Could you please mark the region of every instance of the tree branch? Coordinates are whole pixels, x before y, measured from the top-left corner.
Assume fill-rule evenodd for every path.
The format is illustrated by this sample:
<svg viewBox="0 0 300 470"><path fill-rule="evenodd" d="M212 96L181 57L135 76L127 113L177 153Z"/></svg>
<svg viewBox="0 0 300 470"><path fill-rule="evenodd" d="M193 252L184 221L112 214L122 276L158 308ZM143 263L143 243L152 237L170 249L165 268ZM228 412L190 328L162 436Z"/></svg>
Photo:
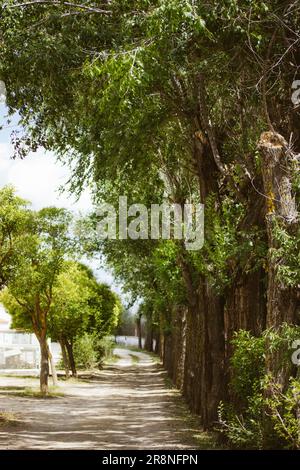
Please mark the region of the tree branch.
<svg viewBox="0 0 300 470"><path fill-rule="evenodd" d="M68 2L56 0L33 0L31 1L25 2L13 5L10 5L10 8L18 8L36 5L38 4L41 5L46 4L56 6L62 6L74 8L78 8L87 12L100 14L107 15L111 15L113 11L109 10L100 9L96 7L88 6L81 4L77 4L72 2Z"/></svg>

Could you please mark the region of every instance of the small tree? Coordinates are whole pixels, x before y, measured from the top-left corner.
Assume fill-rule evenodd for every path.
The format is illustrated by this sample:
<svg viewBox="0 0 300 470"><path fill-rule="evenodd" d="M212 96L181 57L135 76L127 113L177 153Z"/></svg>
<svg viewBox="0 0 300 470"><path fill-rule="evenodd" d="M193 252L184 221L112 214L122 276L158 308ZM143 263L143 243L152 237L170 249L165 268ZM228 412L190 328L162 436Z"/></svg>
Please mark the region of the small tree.
<svg viewBox="0 0 300 470"><path fill-rule="evenodd" d="M117 324L121 310L121 303L117 295L113 293L109 287L103 284L98 283L92 271L86 266L80 263L73 261L65 262L53 288L53 297L48 319L49 327L49 332L52 338L60 342L62 351L62 355L67 377L69 377L69 368L71 368L73 377L77 375L76 366L76 358L74 355L74 345L80 345L84 344L84 340L80 342L83 337L87 338L86 333L90 333L90 342L87 344L91 345L91 338L94 338L93 345L99 360L102 355L101 343L98 342L106 335L110 334Z"/></svg>
<svg viewBox="0 0 300 470"><path fill-rule="evenodd" d="M41 354L40 387L42 395L48 394L49 361L51 356L47 341L47 319L53 299L53 288L63 265L65 256L70 248L70 241L68 235L68 231L70 220L70 214L62 209L48 208L32 214L27 226L27 231L19 242L18 247L20 255L7 289L2 293L2 302L13 318L13 326L17 328L32 329L39 341Z"/></svg>
<svg viewBox="0 0 300 470"><path fill-rule="evenodd" d="M94 340L98 363L101 363L103 356L103 349L101 341L104 337L113 333L118 325L121 314L122 314L123 308L122 304L118 295L111 290L110 287L105 284L98 284L97 282L92 285L92 294L90 300L91 314L89 318L89 322L88 331L93 334L95 341ZM99 310L99 299L101 299L101 307Z"/></svg>
<svg viewBox="0 0 300 470"><path fill-rule="evenodd" d="M90 302L92 291L91 284L96 281L90 278L85 267L79 263L72 261L68 261L64 263L62 272L58 275L57 280L53 289L53 301L50 308L49 315L49 333L52 339L58 341L61 347L63 360L67 379L69 376L69 368L71 368L73 377L77 375L76 366L73 351L74 339L83 335L88 327L89 317L91 313ZM99 297L99 309L101 300Z"/></svg>

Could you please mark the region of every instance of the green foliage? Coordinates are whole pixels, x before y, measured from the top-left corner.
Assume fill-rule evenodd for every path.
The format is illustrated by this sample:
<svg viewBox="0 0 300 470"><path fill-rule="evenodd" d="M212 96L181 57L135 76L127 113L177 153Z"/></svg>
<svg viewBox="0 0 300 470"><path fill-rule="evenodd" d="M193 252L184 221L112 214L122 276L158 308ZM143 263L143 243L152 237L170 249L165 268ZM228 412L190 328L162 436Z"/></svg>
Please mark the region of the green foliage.
<svg viewBox="0 0 300 470"><path fill-rule="evenodd" d="M268 253L262 178L262 159L256 147L260 133L271 127L284 134L299 152L299 112L291 102L291 86L300 63L295 52L300 25L297 2L237 0L213 0L209 2L186 0L112 0L101 5L102 12L87 10L91 2L79 6L69 3L29 2L22 6L13 0L1 1L0 79L6 82L8 107L11 114L17 111L23 130L13 136L15 154L22 157L41 146L54 152L73 169L70 186L78 195L86 183L91 185L96 204L103 201L116 205L119 194L127 194L130 202L156 203L169 202L204 202L206 210L205 244L201 252L189 253L179 240L107 240L100 243L93 231L97 219L95 215L78 229L78 236L90 253L101 252L132 301L143 298L143 313L155 326L159 321L165 332L170 331L172 314L176 307L198 305L200 291L213 291L221 302L231 288L242 284L249 274L259 270L261 286L267 278L267 255L275 257L279 276L284 286L298 287L299 281L299 235L297 227L288 233L280 226L274 231L278 246ZM34 300L27 292L38 294L40 307L47 312L53 292L58 297L52 311L63 312L57 324L74 336L80 336L85 329L98 340L115 329L122 306L109 288L85 281L78 284L67 273L62 274L59 286L54 287L65 261L61 253L70 251L66 232L60 230L60 222L64 215L43 213L39 223L42 228L20 240L20 251L23 260L15 271L10 264L0 265L1 286L14 271L16 275L9 287L15 301L9 303L16 324L27 326ZM243 410L233 410L230 439L236 444L261 446L263 433L260 429L264 379L263 356L269 347L285 361L289 335L270 331L256 340L247 333L238 334L234 340L235 354L232 360L233 388L242 400ZM299 169L296 165L291 176L297 204L299 200ZM224 171L216 163L216 148ZM88 314L84 301L89 296Z"/></svg>
<svg viewBox="0 0 300 470"><path fill-rule="evenodd" d="M269 397L265 400L267 408L267 413L271 420L272 425L276 434L286 449L300 449L300 436L299 429L300 425L299 421L300 405L300 385L299 378L295 379L291 378L289 385L284 394L281 389L269 376L266 386L269 392Z"/></svg>
<svg viewBox="0 0 300 470"><path fill-rule="evenodd" d="M257 337L252 336L249 331L241 330L235 333L232 342L234 349L234 353L231 359L231 367L233 372L232 383L233 388L240 398L245 400L252 395L259 385L265 370L265 358L264 354L265 350L265 336Z"/></svg>
<svg viewBox="0 0 300 470"><path fill-rule="evenodd" d="M232 378L231 383L232 391L238 399L233 400L233 404L219 403L219 422L221 431L225 434L232 447L253 449L270 448L299 449L300 445L299 438L299 378L292 377L294 372L291 361L291 357L293 350L291 346L293 340L300 337L300 331L299 327L283 324L279 331L266 330L261 337L254 337L247 331L242 330L236 333L233 341L234 351L231 361ZM291 375L288 387L283 390L281 385L275 381L272 375L266 373L265 364L265 356L267 351L273 353L280 352L281 361L288 365ZM279 369L283 364L277 363Z"/></svg>
<svg viewBox="0 0 300 470"><path fill-rule="evenodd" d="M97 364L97 360L96 353L94 349L94 340L92 335L85 333L84 335L76 339L74 346L74 357L77 367L83 369L91 369L95 368Z"/></svg>
<svg viewBox="0 0 300 470"><path fill-rule="evenodd" d="M274 236L277 242L278 248L272 250L270 255L277 265L277 277L287 286L295 287L299 285L300 281L300 231L299 227L294 233L288 233L286 229L278 222L274 222Z"/></svg>
<svg viewBox="0 0 300 470"><path fill-rule="evenodd" d="M58 340L65 339L72 341L75 337L80 336L87 330L90 316L94 314L94 307L92 310L90 304L93 299L96 307L96 301L93 290L96 280L89 276L84 266L73 261L65 261L61 272L58 276L53 289L53 297L49 312L48 323L49 327L48 332L52 340ZM98 309L101 310L102 299L99 295L97 299L98 303Z"/></svg>
<svg viewBox="0 0 300 470"><path fill-rule="evenodd" d="M110 336L99 338L99 336L92 334L85 333L83 336L77 338L74 343L74 357L77 367L83 369L91 369L102 366L103 361L112 359L113 355L113 351L115 344Z"/></svg>
<svg viewBox="0 0 300 470"><path fill-rule="evenodd" d="M98 367L102 365L103 361L112 359L113 355L113 351L115 346L115 344L111 336L105 336L101 338L97 337L99 336L94 336L94 340L93 343L97 361Z"/></svg>
<svg viewBox="0 0 300 470"><path fill-rule="evenodd" d="M64 209L48 208L37 212L32 212L28 215L25 232L18 242L18 263L14 266L14 270L9 282L9 287L3 294L2 300L7 310L13 317L13 327L27 329L31 324L31 328L37 334L46 329L44 316L48 314L53 298L53 288L62 267L69 245L69 237L68 233L70 216Z"/></svg>
<svg viewBox="0 0 300 470"><path fill-rule="evenodd" d="M19 256L19 245L22 245L22 239L26 231L26 224L28 223L29 213L28 209L26 208L27 202L16 196L14 188L8 186L0 189L0 271L0 289L8 282L11 277L18 262Z"/></svg>

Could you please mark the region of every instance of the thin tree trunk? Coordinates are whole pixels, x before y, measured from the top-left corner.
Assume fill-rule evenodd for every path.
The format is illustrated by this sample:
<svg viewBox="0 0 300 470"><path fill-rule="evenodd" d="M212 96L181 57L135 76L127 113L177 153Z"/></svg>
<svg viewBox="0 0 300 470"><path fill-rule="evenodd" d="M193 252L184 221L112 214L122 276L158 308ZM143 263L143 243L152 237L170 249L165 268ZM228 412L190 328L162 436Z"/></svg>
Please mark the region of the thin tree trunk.
<svg viewBox="0 0 300 470"><path fill-rule="evenodd" d="M53 386L58 386L58 381L56 368L54 362L52 353L51 353L49 345L48 346L48 353L50 365L51 372L52 374L52 378Z"/></svg>
<svg viewBox="0 0 300 470"><path fill-rule="evenodd" d="M155 345L154 352L158 355L160 355L160 334L159 330L156 330L155 333Z"/></svg>
<svg viewBox="0 0 300 470"><path fill-rule="evenodd" d="M73 351L73 346L72 342L66 341L66 346L68 354L69 362L73 377L77 377L76 363L75 362Z"/></svg>
<svg viewBox="0 0 300 470"><path fill-rule="evenodd" d="M142 348L142 334L141 319L141 315L138 315L137 319L136 320L137 331L138 339L138 346L141 350Z"/></svg>
<svg viewBox="0 0 300 470"><path fill-rule="evenodd" d="M47 336L43 335L38 338L40 345L41 358L40 369L40 390L43 396L48 394L48 388L49 366L49 351L46 337Z"/></svg>
<svg viewBox="0 0 300 470"><path fill-rule="evenodd" d="M59 342L61 347L62 354L62 358L64 366L66 379L67 381L70 377L70 371L68 358L66 348L65 342L62 338Z"/></svg>

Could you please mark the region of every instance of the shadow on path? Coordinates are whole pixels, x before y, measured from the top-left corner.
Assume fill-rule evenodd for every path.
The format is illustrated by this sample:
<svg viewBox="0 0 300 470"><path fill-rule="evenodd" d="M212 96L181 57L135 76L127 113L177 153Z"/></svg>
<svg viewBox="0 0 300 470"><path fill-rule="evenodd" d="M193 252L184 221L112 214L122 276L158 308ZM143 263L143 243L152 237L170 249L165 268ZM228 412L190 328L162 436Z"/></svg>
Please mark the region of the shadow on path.
<svg viewBox="0 0 300 470"><path fill-rule="evenodd" d="M116 352L120 358L119 362L88 378L82 377L78 383L62 382L62 390L66 396L52 400L42 400L12 396L5 392L5 386L11 388L16 383L15 389L26 384L24 379L0 378L0 409L19 414L20 422L17 426L0 426L0 449L7 449L196 449L198 444L193 435L201 433L186 417L186 408L178 392L165 386L165 373L147 354L118 349ZM129 354L139 355L139 362L133 365Z"/></svg>

